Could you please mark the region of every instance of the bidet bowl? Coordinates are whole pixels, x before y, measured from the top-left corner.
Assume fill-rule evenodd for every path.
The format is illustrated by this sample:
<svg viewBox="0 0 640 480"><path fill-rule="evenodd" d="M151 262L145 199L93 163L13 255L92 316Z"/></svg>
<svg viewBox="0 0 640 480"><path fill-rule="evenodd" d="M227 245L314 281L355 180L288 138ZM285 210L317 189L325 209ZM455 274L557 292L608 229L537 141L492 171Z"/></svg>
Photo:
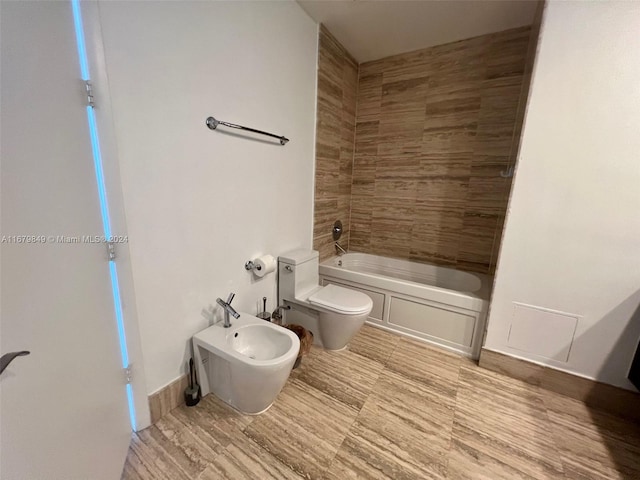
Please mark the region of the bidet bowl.
<svg viewBox="0 0 640 480"><path fill-rule="evenodd" d="M300 343L298 337L292 332L284 328L264 321L254 316L240 312L240 317L232 320L232 327L224 328L220 322L200 332L193 337L194 353L203 395L211 392L224 401L241 412L249 414L258 414L269 408L285 384L298 354ZM208 359L206 369L203 363L203 357Z"/></svg>
<svg viewBox="0 0 640 480"><path fill-rule="evenodd" d="M232 349L241 354L252 359L262 361L273 360L286 355L291 350L295 340L279 331L266 324L254 324L242 326L236 329L227 337L227 341Z"/></svg>

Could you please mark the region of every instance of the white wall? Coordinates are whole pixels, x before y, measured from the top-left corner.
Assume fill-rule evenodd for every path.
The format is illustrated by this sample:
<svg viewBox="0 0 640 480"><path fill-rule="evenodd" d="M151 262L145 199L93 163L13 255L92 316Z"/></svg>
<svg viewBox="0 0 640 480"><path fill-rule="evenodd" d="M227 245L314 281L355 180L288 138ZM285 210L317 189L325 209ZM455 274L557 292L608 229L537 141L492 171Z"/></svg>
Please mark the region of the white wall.
<svg viewBox="0 0 640 480"><path fill-rule="evenodd" d="M640 102L640 2L567 2L551 1L546 8L520 154L499 261L485 347L615 385L632 388L626 377L640 333ZM557 323L558 317L534 313L528 328L526 315L514 315L514 301L577 315L575 334L568 319L568 330ZM568 346L568 361L561 361L562 355L547 351L554 345L558 352Z"/></svg>
<svg viewBox="0 0 640 480"><path fill-rule="evenodd" d="M255 313L259 298L267 295L272 310L276 296L275 273L257 282L243 267L245 261L265 252L276 255L296 246L311 247L316 78L317 26L295 2L108 2L99 2L116 133L148 393L152 393L184 373L192 335L210 324L201 312L232 291L237 294L233 304L239 310ZM252 141L226 134L229 130L210 131L204 124L208 116L285 135L292 140L286 145Z"/></svg>

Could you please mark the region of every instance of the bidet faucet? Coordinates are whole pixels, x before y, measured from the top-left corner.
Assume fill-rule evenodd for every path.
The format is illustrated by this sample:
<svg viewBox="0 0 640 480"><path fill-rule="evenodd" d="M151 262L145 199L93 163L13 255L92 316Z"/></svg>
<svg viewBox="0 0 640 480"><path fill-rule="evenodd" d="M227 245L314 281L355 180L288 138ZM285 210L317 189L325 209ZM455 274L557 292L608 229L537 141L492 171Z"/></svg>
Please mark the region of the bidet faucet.
<svg viewBox="0 0 640 480"><path fill-rule="evenodd" d="M216 302L223 308L224 314L224 328L228 328L232 326L230 320L229 315L232 315L236 319L240 317L240 314L231 306L231 302L235 296L235 294L231 292L226 302L221 299L222 298L217 298Z"/></svg>
<svg viewBox="0 0 640 480"><path fill-rule="evenodd" d="M336 252L340 257L348 252L337 242L339 241L335 241L335 246Z"/></svg>

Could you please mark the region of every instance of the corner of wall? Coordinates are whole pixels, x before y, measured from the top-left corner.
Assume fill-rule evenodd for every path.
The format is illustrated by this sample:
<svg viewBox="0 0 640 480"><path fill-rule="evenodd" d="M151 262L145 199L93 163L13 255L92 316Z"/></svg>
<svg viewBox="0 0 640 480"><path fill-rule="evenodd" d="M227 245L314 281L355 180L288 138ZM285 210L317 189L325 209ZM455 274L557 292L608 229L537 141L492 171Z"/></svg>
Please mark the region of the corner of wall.
<svg viewBox="0 0 640 480"><path fill-rule="evenodd" d="M536 16L540 32L516 173L496 276L485 347L513 358L519 355L531 362L537 361L549 368L629 389L627 375L640 333L639 298L637 270L628 266L640 262L637 249L631 248L638 233L636 225L639 179L635 152L640 146L632 124L640 118L634 106L638 99L629 86L638 82L638 65L628 61L628 54L638 43L635 26L640 18L638 5L623 3L585 4L555 1L544 5ZM539 335L535 347L521 352L509 343L516 302L562 311L573 312L580 317L573 332L562 345L563 358L538 355L548 340L566 327L557 322L543 329L546 335ZM616 169L609 168L613 156L616 160ZM605 110L607 115L594 115L590 113Z"/></svg>
<svg viewBox="0 0 640 480"><path fill-rule="evenodd" d="M320 261L334 256L332 229L335 220L341 220L344 228L343 242L348 246L350 235L350 216L356 106L358 77L358 65L354 58L340 43L322 23L319 30L316 121L314 208L314 229L313 242L314 248L320 252Z"/></svg>

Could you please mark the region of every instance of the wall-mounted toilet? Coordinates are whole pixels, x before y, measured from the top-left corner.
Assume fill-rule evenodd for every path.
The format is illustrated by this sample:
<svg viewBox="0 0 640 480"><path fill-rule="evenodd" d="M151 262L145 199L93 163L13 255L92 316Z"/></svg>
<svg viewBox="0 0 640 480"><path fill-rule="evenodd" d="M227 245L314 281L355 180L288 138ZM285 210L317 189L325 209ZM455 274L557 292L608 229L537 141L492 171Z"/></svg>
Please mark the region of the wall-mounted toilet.
<svg viewBox="0 0 640 480"><path fill-rule="evenodd" d="M301 325L314 333L314 342L329 350L339 350L345 347L360 329L371 311L373 303L370 297L363 293L336 285L320 286L319 281L319 254L316 250L297 249L278 256L278 290L280 303L292 308L286 312L286 323L295 323Z"/></svg>

